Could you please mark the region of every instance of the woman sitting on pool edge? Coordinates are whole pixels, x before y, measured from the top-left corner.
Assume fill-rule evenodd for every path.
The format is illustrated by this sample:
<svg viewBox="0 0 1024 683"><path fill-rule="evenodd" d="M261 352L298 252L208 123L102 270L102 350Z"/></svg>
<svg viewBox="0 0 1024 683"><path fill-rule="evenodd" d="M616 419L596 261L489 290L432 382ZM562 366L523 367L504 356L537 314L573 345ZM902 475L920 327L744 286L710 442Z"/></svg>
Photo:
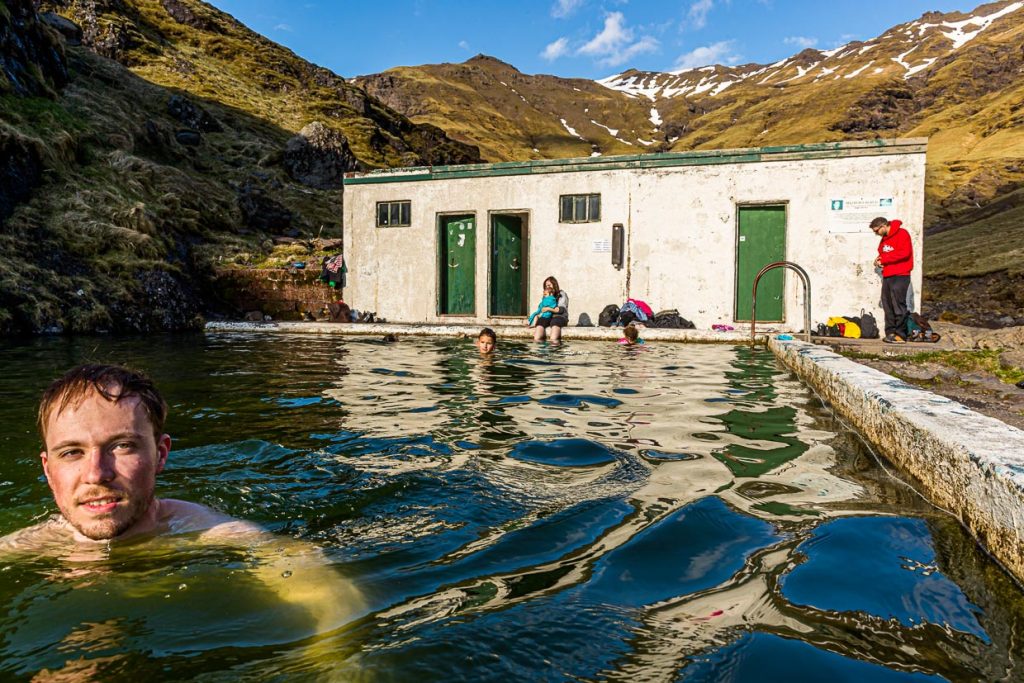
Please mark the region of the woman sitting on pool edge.
<svg viewBox="0 0 1024 683"><path fill-rule="evenodd" d="M535 327L534 341L544 341L547 333L551 342L559 342L561 337L561 328L568 325L568 296L559 286L557 279L553 276L550 276L543 281L543 297L536 311L528 318L527 325Z"/></svg>

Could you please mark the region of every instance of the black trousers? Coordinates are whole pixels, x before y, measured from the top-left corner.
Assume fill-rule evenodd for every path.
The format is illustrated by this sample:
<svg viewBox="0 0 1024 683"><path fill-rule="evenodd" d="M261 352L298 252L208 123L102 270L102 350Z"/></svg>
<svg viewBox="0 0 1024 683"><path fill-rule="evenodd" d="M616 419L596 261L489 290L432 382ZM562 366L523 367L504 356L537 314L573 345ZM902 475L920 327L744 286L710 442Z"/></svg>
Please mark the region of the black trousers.
<svg viewBox="0 0 1024 683"><path fill-rule="evenodd" d="M885 335L897 334L905 339L907 335L907 321L910 312L907 305L907 293L911 283L911 279L909 275L884 277L882 286L881 301L884 313Z"/></svg>

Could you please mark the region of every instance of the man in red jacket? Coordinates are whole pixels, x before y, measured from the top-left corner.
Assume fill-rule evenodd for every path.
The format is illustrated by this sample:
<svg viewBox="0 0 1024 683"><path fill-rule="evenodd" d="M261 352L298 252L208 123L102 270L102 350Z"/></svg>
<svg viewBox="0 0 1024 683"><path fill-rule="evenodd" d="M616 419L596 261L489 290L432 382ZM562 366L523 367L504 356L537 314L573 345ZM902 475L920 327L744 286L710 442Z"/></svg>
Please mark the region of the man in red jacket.
<svg viewBox="0 0 1024 683"><path fill-rule="evenodd" d="M898 220L890 221L883 217L877 217L870 222L870 229L881 238L878 247L878 255L874 262L875 267L881 267L883 280L881 296L881 301L884 313L885 331L884 343L905 343L908 313L907 294L911 284L910 274L913 268L913 250L909 233L901 227L902 223Z"/></svg>

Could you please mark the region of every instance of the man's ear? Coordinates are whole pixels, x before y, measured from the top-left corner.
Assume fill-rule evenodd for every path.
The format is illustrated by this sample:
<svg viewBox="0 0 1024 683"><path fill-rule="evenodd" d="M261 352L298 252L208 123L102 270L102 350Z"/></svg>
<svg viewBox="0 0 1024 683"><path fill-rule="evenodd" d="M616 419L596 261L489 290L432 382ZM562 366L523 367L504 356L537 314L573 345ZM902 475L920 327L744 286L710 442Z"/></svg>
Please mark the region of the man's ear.
<svg viewBox="0 0 1024 683"><path fill-rule="evenodd" d="M159 474L164 469L171 446L171 437L167 434L163 434L157 441L157 454L156 473Z"/></svg>
<svg viewBox="0 0 1024 683"><path fill-rule="evenodd" d="M44 473L48 483L49 484L50 479L48 471L48 455L46 450L40 451L40 457Z"/></svg>

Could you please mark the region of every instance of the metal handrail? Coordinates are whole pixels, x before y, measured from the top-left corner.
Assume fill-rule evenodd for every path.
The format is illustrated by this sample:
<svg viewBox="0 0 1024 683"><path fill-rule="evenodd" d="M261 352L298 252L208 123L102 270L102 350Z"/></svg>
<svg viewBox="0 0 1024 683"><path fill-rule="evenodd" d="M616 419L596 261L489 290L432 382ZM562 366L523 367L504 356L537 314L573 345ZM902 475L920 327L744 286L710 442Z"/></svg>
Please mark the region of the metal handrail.
<svg viewBox="0 0 1024 683"><path fill-rule="evenodd" d="M806 271L797 264L787 261L772 262L764 267L757 273L753 282L751 325L751 345L755 344L756 312L756 303L757 287L762 276L773 269L783 267L791 269L798 273L804 285L805 296L804 315L804 334L806 342L810 342L811 332L811 293L810 280Z"/></svg>

